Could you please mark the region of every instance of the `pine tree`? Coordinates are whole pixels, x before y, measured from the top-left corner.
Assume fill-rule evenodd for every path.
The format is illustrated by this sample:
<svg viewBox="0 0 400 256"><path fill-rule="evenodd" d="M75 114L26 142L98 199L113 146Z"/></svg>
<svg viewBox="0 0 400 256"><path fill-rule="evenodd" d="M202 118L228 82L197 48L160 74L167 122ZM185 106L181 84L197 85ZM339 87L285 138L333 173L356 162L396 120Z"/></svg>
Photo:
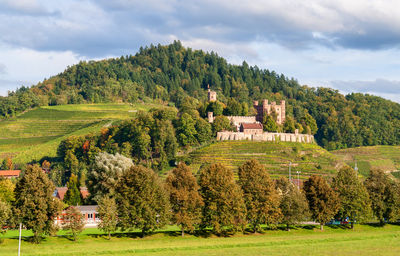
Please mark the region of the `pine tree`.
<svg viewBox="0 0 400 256"><path fill-rule="evenodd" d="M33 238L34 242L39 243L41 239L42 235L51 233L54 229L54 220L58 215L60 211L60 202L52 196L55 188L51 181L47 177L46 175L38 165L28 165L25 174L18 182L16 186L14 207L17 219L19 221L28 229L32 230L34 236Z"/></svg>
<svg viewBox="0 0 400 256"><path fill-rule="evenodd" d="M250 160L239 167L239 183L242 189L247 212L247 220L252 227L254 232L258 231L260 228L260 224L266 224L277 223L282 216L279 208L280 198L273 182L264 168L257 160Z"/></svg>
<svg viewBox="0 0 400 256"><path fill-rule="evenodd" d="M98 226L99 228L108 234L108 237L110 240L111 236L111 232L113 232L116 230L118 221L117 210L117 206L114 198L111 198L107 196L105 197L104 197L99 200L98 209L99 219L100 217L101 221Z"/></svg>
<svg viewBox="0 0 400 256"><path fill-rule="evenodd" d="M168 197L163 188L160 180L153 170L140 166L134 166L122 174L116 188L116 198L118 213L119 224L123 230L128 229L137 228L142 230L142 235L165 225L169 217L169 204Z"/></svg>
<svg viewBox="0 0 400 256"><path fill-rule="evenodd" d="M351 223L351 228L354 229L354 222L358 221L359 222L369 217L371 210L371 202L367 191L362 182L358 179L357 174L354 170L348 167L343 167L345 168L340 169L333 181L333 187L335 191L339 194L340 203L340 207L337 216L341 218L349 218Z"/></svg>
<svg viewBox="0 0 400 256"><path fill-rule="evenodd" d="M243 193L238 185L235 183L233 171L220 164L213 164L203 168L200 172L199 184L201 188L201 192L204 202L202 222L203 227L211 226L215 232L219 234L230 229L234 231L244 228L246 221L246 209L243 198Z"/></svg>
<svg viewBox="0 0 400 256"><path fill-rule="evenodd" d="M76 175L72 174L71 175L67 184L68 189L65 195L63 200L66 204L71 205L77 206L82 204L82 197L80 191L80 184Z"/></svg>
<svg viewBox="0 0 400 256"><path fill-rule="evenodd" d="M383 225L386 219L387 221L394 220L397 218L398 206L395 193L395 186L390 180L388 176L381 170L371 170L369 175L364 184L368 192L371 199L371 205L372 211L375 216L380 222L381 225Z"/></svg>
<svg viewBox="0 0 400 256"><path fill-rule="evenodd" d="M171 171L166 180L166 186L168 190L172 211L172 222L181 227L182 235L183 237L185 230L194 231L196 225L200 224L201 220L201 209L204 204L199 192L199 187L196 180L191 171L184 163L180 163L176 168Z"/></svg>
<svg viewBox="0 0 400 256"><path fill-rule="evenodd" d="M309 208L307 200L304 194L291 182L285 177L282 177L276 181L276 186L280 194L281 198L280 207L283 217L281 221L284 224L286 224L288 232L290 230L290 226L298 223L307 219L309 215Z"/></svg>
<svg viewBox="0 0 400 256"><path fill-rule="evenodd" d="M322 231L324 224L330 220L337 212L340 206L339 201L338 195L321 176L312 175L308 180L304 182L303 190L304 190L309 206L312 218L319 223Z"/></svg>
<svg viewBox="0 0 400 256"><path fill-rule="evenodd" d="M84 218L80 211L74 206L71 206L67 208L66 213L64 217L63 229L68 231L68 233L72 235L73 239L73 241L77 241L77 238L79 234L83 231L84 227Z"/></svg>

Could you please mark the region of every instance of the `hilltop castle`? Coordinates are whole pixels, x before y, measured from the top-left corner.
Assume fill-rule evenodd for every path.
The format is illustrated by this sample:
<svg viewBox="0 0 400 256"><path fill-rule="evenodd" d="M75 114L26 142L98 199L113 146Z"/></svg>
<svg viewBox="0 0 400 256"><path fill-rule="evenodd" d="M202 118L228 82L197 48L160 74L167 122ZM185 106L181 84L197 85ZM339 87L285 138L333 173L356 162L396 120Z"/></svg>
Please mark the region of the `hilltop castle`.
<svg viewBox="0 0 400 256"><path fill-rule="evenodd" d="M262 123L265 116L270 115L276 115L276 120L277 124L282 125L286 119L286 102L282 99L279 105L273 102L270 105L265 98L260 106L258 101L253 101L253 106L257 112L256 116L227 116L231 123L236 127L236 131L232 132L227 131L217 132L217 140L244 140L267 141L274 141L278 140L282 141L311 143L314 142L314 136L306 134L299 134L297 128L295 133L276 133L264 132ZM217 99L217 92L210 90L208 85L208 102L215 102ZM212 123L214 120L213 112L207 112L208 122Z"/></svg>

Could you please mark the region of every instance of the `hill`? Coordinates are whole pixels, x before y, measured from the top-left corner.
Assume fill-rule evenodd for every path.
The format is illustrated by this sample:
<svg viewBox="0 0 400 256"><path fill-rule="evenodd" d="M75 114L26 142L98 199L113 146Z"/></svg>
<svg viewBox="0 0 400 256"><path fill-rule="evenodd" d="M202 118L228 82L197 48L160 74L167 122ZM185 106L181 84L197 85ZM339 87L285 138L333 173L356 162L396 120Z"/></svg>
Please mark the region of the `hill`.
<svg viewBox="0 0 400 256"><path fill-rule="evenodd" d="M40 107L23 113L13 118L0 121L0 160L10 156L15 164L23 164L35 160L39 160L44 157L55 157L57 148L61 141L72 135L83 135L95 132L99 132L102 127L109 126L113 123L122 120L134 117L137 111L160 107L160 105L152 104L85 104L69 105L47 106Z"/></svg>
<svg viewBox="0 0 400 256"><path fill-rule="evenodd" d="M37 106L86 103L119 102L135 103L141 101L154 100L173 103L180 109L186 108L188 102L203 110L208 85L218 93L218 99L225 104L234 99L251 109L253 100L269 99L271 101L287 100L286 114L299 122L310 115L315 120L318 127L315 137L318 144L329 150L352 147L378 145L400 145L400 104L375 96L359 94L342 95L336 90L325 88L313 88L302 86L293 78L265 69L250 66L245 62L241 65L233 65L213 52L209 53L184 47L178 41L166 46L159 45L141 48L137 54L107 60L83 62L68 68L63 72L48 79L30 88L23 87L5 97L0 97L0 116L7 118ZM205 112L199 111L204 118Z"/></svg>
<svg viewBox="0 0 400 256"><path fill-rule="evenodd" d="M332 151L331 153L338 157L342 161L348 164L354 168L356 161L360 173L366 177L371 169L381 169L388 173L391 173L395 178L400 178L400 146L371 146L369 147L362 147Z"/></svg>
<svg viewBox="0 0 400 256"><path fill-rule="evenodd" d="M191 162L191 167L194 172L198 171L201 165L214 162L222 163L237 172L239 166L249 159L256 159L266 167L272 177L276 178L280 176L288 176L289 163L292 162L291 172L293 177L297 179L296 171L301 171L300 179L306 179L312 174L321 174L329 177L333 176L342 165L337 157L319 146L314 144L307 144L283 142L277 143L273 142L235 141L226 141L222 142L216 142L196 150L192 152L186 157L187 161Z"/></svg>

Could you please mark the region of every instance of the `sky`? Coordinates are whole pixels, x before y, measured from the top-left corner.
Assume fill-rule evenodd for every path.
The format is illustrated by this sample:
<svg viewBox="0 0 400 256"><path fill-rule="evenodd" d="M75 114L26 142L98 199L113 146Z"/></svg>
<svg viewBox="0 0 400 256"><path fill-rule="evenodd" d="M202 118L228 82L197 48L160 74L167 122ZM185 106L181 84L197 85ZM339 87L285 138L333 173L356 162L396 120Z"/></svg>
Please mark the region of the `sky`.
<svg viewBox="0 0 400 256"><path fill-rule="evenodd" d="M59 73L82 60L96 60L124 55L135 54L141 46L167 44L179 39L185 47L215 52L233 64L240 64L245 60L248 64L282 73L288 77L297 79L300 84L315 87L329 87L337 89L343 93L359 92L377 95L400 103L400 0L299 0L220 0L216 1L204 0L73 0L0 0L0 95L6 95L8 91L21 86L30 86Z"/></svg>

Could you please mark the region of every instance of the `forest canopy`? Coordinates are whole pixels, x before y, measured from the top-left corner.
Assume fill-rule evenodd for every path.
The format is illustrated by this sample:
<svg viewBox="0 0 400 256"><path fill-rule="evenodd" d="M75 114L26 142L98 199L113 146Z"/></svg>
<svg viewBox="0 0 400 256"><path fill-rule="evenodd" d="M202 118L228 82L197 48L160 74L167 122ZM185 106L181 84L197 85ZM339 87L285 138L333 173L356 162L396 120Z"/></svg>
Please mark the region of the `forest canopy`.
<svg viewBox="0 0 400 256"><path fill-rule="evenodd" d="M329 150L351 147L375 145L400 145L400 104L375 96L354 93L344 96L336 90L327 88L313 88L300 85L296 80L266 69L261 69L256 66L249 66L245 61L240 65L232 65L214 52L208 53L183 47L179 40L173 43L165 46L160 45L141 48L137 54L99 61L83 61L76 65L69 67L63 72L29 88L23 87L5 97L0 97L0 116L4 118L11 117L28 109L43 105L113 102L140 102L155 101L173 104L181 110L189 102L201 103L207 101L206 89L208 85L218 93L218 99L226 105L233 106L237 102L244 104L240 108L228 108L227 112L238 109L240 114L250 112L245 108L251 108L253 100L269 99L271 101L287 100L287 114L299 123L312 117L316 121L317 127L315 136L317 143Z"/></svg>

